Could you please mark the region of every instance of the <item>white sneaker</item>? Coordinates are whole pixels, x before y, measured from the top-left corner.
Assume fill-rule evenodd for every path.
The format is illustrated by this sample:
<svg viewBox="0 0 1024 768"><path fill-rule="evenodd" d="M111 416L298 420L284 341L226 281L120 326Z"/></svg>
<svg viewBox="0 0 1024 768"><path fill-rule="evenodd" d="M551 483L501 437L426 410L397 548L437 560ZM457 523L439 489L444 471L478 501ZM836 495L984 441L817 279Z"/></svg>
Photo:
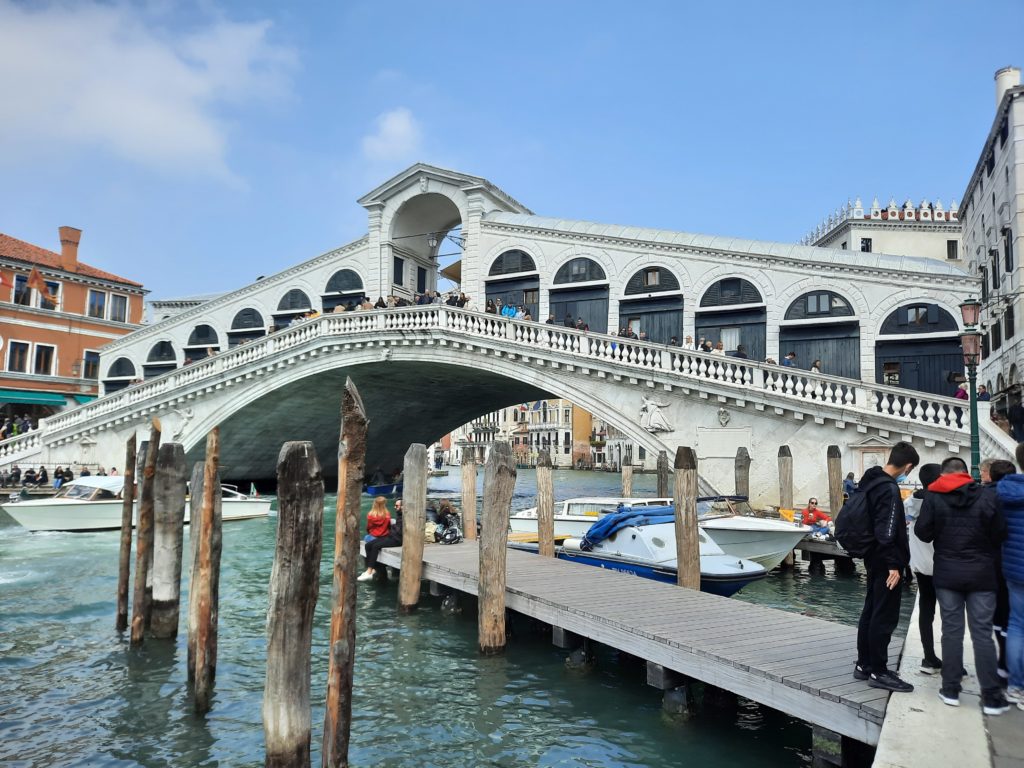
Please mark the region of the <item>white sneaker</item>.
<svg viewBox="0 0 1024 768"><path fill-rule="evenodd" d="M361 574L361 575L357 577L357 581L361 582L365 582L369 581L373 579L374 574L371 570L371 572L365 572Z"/></svg>
<svg viewBox="0 0 1024 768"><path fill-rule="evenodd" d="M1004 695L1008 701L1019 704L1024 702L1024 689L1011 686L1007 688Z"/></svg>

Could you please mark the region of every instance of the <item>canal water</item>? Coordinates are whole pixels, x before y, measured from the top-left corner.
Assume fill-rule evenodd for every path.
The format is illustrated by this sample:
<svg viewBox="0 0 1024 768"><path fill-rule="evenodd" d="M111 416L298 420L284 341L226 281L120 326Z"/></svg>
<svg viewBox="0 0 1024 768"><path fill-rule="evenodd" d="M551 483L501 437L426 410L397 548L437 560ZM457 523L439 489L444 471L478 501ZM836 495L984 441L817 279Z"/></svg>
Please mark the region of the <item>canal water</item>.
<svg viewBox="0 0 1024 768"><path fill-rule="evenodd" d="M213 710L205 717L194 716L186 686L184 634L174 643L150 641L135 651L113 631L119 534L28 534L0 513L0 764L7 766L259 766L263 764L261 705L265 666L265 626L268 584L274 549L276 518L231 523L224 527L218 665ZM810 727L786 715L743 700L731 710L704 706L696 717L683 723L661 713L660 694L644 684L642 668L619 662L613 652L599 652L597 670L587 674L567 670L562 652L525 620L515 622L507 654L492 659L477 656L475 613L445 615L438 599L424 595L420 610L408 618L396 616L396 585L359 586L351 764L355 766L563 766L659 768L683 764L717 766L786 766L810 764ZM794 573L775 573L734 598L855 624L864 588L860 576L809 575L803 565ZM319 763L325 689L334 496L326 503L324 558L314 639L312 680L314 765ZM566 471L555 473L556 497L619 494L617 475ZM519 471L513 508L533 506L535 488L533 471ZM458 496L458 467L448 477L431 479L430 494ZM654 495L654 476L635 477L636 495ZM737 627L737 632L756 632L756 627Z"/></svg>

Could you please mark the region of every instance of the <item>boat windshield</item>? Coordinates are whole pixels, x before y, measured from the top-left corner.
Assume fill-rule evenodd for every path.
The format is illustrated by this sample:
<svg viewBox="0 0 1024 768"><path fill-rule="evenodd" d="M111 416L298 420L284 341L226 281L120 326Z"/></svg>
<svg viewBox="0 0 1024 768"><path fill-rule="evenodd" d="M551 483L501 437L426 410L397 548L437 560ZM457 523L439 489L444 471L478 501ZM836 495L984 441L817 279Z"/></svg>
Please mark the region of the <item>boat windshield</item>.
<svg viewBox="0 0 1024 768"><path fill-rule="evenodd" d="M63 498L83 500L87 500L91 498L93 494L97 489L94 487L83 485L76 485L72 484L61 487L54 495L54 498ZM108 498L115 498L114 494L110 494Z"/></svg>
<svg viewBox="0 0 1024 768"><path fill-rule="evenodd" d="M722 498L718 499L700 500L697 504L697 511L698 517L710 517L744 515L752 515L753 512L748 501L737 499Z"/></svg>

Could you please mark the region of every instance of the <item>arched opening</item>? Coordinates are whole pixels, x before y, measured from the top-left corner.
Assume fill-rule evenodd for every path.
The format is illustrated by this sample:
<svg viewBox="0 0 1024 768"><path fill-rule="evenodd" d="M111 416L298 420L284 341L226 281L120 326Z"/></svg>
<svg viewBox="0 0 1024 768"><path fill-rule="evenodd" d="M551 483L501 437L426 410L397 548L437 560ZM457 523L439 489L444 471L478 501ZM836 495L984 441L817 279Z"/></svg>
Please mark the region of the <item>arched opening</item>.
<svg viewBox="0 0 1024 768"><path fill-rule="evenodd" d="M122 357L116 359L108 370L107 375L103 381L105 395L127 388L137 376L135 364L128 357Z"/></svg>
<svg viewBox="0 0 1024 768"><path fill-rule="evenodd" d="M683 299L678 278L668 269L661 267L645 267L634 274L627 283L624 297L619 304L619 326L633 331L637 336L654 342L668 344L673 337L682 342L683 316Z"/></svg>
<svg viewBox="0 0 1024 768"><path fill-rule="evenodd" d="M263 337L266 333L262 316L255 308L245 308L236 313L230 329L227 333L229 348Z"/></svg>
<svg viewBox="0 0 1024 768"><path fill-rule="evenodd" d="M308 295L300 289L295 288L286 292L279 301L277 310L272 316L274 331L287 327L295 320L312 311L312 304Z"/></svg>
<svg viewBox="0 0 1024 768"><path fill-rule="evenodd" d="M150 379L167 373L177 368L177 356L171 341L160 341L153 345L143 366L143 379Z"/></svg>
<svg viewBox="0 0 1024 768"><path fill-rule="evenodd" d="M364 297L364 288L360 276L354 271L350 269L343 269L334 273L329 280L321 298L323 313L331 312L338 306L354 309L356 304Z"/></svg>
<svg viewBox="0 0 1024 768"><path fill-rule="evenodd" d="M748 280L737 277L721 279L710 286L701 298L700 307L695 316L696 341L703 337L713 345L721 341L727 354L735 354L741 344L749 358L764 361L766 353L766 309L763 298L757 288Z"/></svg>
<svg viewBox="0 0 1024 768"><path fill-rule="evenodd" d="M549 312L554 315L555 323L564 323L568 326L570 317L575 321L582 319L592 332L607 333L608 327L608 313L609 289L606 275L602 267L595 260L585 257L577 257L568 261L557 270L549 294Z"/></svg>
<svg viewBox="0 0 1024 768"><path fill-rule="evenodd" d="M918 302L903 305L888 315L881 325L875 347L876 379L879 383L948 396L953 395L964 369L958 334L959 328L955 319L949 312L933 303Z"/></svg>
<svg viewBox="0 0 1024 768"><path fill-rule="evenodd" d="M801 367L810 368L814 361L820 359L823 373L857 379L861 377L859 326L850 303L840 295L830 290L816 290L802 295L792 302L786 312L783 325L779 328L780 354L784 355L791 351L796 352L796 360Z"/></svg>
<svg viewBox="0 0 1024 768"><path fill-rule="evenodd" d="M522 306L525 312L529 313L533 320L543 320L539 316L539 276L534 259L523 250L513 249L504 252L495 259L490 268L485 286L486 301L501 301L502 305Z"/></svg>
<svg viewBox="0 0 1024 768"><path fill-rule="evenodd" d="M220 351L219 337L215 329L207 324L201 324L194 327L183 350L187 362L196 362Z"/></svg>
<svg viewBox="0 0 1024 768"><path fill-rule="evenodd" d="M454 202L443 194L425 193L411 198L400 207L393 220L389 249L382 249L382 254L390 250L391 264L381 264L381 275L390 275L390 293L399 298L411 299L428 291L435 291L438 287L438 270L444 268L447 275L456 264L460 264L465 242L461 232L457 234L453 231L461 226L461 214ZM457 269L452 273L461 276L461 271ZM388 284L385 277L381 286Z"/></svg>

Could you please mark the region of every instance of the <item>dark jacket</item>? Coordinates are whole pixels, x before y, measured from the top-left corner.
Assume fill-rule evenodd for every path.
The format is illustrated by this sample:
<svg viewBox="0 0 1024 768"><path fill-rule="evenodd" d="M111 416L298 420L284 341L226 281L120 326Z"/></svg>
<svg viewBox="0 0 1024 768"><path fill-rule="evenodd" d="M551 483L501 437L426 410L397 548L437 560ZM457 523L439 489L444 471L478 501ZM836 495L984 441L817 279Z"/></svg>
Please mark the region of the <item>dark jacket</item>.
<svg viewBox="0 0 1024 768"><path fill-rule="evenodd" d="M965 592L980 591L995 591L997 587L995 564L998 549L1006 537L1006 523L996 491L990 488L984 488L967 473L953 473L944 475L930 485L915 527L915 533L924 542L933 542L935 551L933 578L935 587Z"/></svg>
<svg viewBox="0 0 1024 768"><path fill-rule="evenodd" d="M868 469L860 480L859 487L866 488L868 507L874 528L875 548L865 559L869 567L878 566L890 570L903 570L909 565L910 557L909 544L903 503L898 484L879 465Z"/></svg>
<svg viewBox="0 0 1024 768"><path fill-rule="evenodd" d="M1016 583L1024 583L1024 474L1010 474L1002 478L997 485L1007 528L1007 537L1002 548L1002 570L1005 578Z"/></svg>

